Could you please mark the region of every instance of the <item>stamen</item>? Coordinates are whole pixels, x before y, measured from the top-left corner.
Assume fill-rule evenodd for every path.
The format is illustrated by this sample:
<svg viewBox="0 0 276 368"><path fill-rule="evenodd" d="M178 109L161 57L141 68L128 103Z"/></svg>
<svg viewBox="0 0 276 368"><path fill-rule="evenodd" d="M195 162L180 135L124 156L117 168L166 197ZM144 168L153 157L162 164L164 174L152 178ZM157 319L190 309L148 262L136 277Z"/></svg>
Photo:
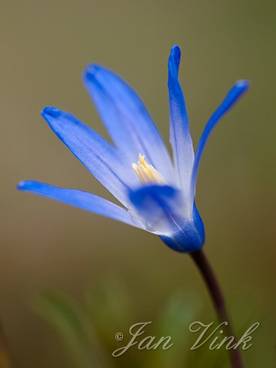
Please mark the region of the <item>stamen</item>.
<svg viewBox="0 0 276 368"><path fill-rule="evenodd" d="M142 183L157 183L161 184L165 182L163 178L159 172L151 165L147 162L144 155L140 154L139 153L138 162L134 164L133 162L132 167L138 177Z"/></svg>

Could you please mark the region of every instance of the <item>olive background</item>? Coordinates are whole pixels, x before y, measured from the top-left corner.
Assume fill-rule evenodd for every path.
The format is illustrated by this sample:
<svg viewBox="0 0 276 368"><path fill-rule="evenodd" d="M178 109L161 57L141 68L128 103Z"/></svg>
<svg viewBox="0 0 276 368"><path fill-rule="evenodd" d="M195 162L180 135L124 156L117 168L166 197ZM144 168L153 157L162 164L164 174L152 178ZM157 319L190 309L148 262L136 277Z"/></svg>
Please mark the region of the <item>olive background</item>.
<svg viewBox="0 0 276 368"><path fill-rule="evenodd" d="M182 49L181 78L187 101L193 138L196 142L208 117L234 82L239 79L250 79L250 91L221 122L210 139L201 163L197 192L197 202L206 226L205 250L223 286L233 320L260 321L261 326L254 336L254 345L244 355L248 367L273 367L276 361L275 224L276 183L275 164L275 124L276 6L274 1L239 0L205 1L172 0L168 1L83 0L9 1L1 0L0 25L0 95L1 117L0 152L1 177L0 212L0 317L15 367L69 367L61 342L51 328L33 310L32 303L36 296L48 289L61 289L79 301L86 289L95 287L104 280L118 278L127 286L132 302L137 305L144 321L150 318L173 290L193 290L204 299L204 307L214 319L210 301L201 279L189 256L175 253L161 243L158 238L127 226L44 199L16 191L16 183L23 179L37 179L62 186L80 188L110 198L109 194L99 185L54 135L39 115L44 105L53 105L73 113L106 137L106 132L82 84L82 73L85 66L94 62L105 65L123 76L139 92L168 144L167 59L172 44L179 44ZM188 331L182 331L184 340Z"/></svg>

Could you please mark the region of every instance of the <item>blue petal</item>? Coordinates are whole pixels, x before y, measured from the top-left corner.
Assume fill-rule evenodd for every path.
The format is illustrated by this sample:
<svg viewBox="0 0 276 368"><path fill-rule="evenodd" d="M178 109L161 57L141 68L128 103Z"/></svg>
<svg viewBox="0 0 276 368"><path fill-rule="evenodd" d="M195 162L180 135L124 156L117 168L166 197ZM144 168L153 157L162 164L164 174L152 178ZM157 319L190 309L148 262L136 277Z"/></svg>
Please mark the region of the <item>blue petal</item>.
<svg viewBox="0 0 276 368"><path fill-rule="evenodd" d="M234 86L230 90L222 102L211 116L206 125L200 138L196 152L194 165L193 170L192 179L192 183L191 187L193 192L195 192L196 183L198 172L199 164L206 144L208 139L214 128L220 120L249 88L249 81L241 80L234 84Z"/></svg>
<svg viewBox="0 0 276 368"><path fill-rule="evenodd" d="M139 154L144 154L147 160L166 178L171 178L172 174L172 165L169 155L156 127L151 118L142 101L131 87L118 76L112 72L100 66L92 65L87 68L84 75L84 81L90 95L94 101L101 117L106 126L108 131L117 147L124 153L130 163L137 162Z"/></svg>
<svg viewBox="0 0 276 368"><path fill-rule="evenodd" d="M159 235L165 243L175 250L182 252L190 252L201 248L204 242L204 227L195 205L191 214L185 214L185 210L183 205L180 191L170 186L149 185L141 187L136 190L130 191L129 196L131 202L135 208L139 216L145 220L145 227L148 231Z"/></svg>
<svg viewBox="0 0 276 368"><path fill-rule="evenodd" d="M182 225L181 231L176 232L170 236L160 236L161 240L167 245L174 250L180 252L193 252L201 249L204 244L205 240L205 231L203 222L197 209L194 204L193 215L193 222L187 222Z"/></svg>
<svg viewBox="0 0 276 368"><path fill-rule="evenodd" d="M172 145L175 165L178 177L178 181L183 190L189 191L190 180L194 159L194 152L192 140L189 129L189 125L187 111L184 96L178 78L179 68L181 57L181 51L178 46L174 46L171 50L168 63L168 85L169 95L170 117L170 140Z"/></svg>
<svg viewBox="0 0 276 368"><path fill-rule="evenodd" d="M79 121L72 115L52 107L47 107L42 111L42 115L48 123L50 127L59 138L95 177L99 181L117 198L126 205L126 194L129 185L134 184L137 180L131 169L123 163L114 147L113 147L100 136L90 128Z"/></svg>
<svg viewBox="0 0 276 368"><path fill-rule="evenodd" d="M24 181L19 184L17 188L22 191L31 192L35 194L55 200L71 206L79 208L86 211L92 212L96 214L117 220L122 222L136 227L141 227L133 219L128 212L128 211L113 203L93 194L79 190L62 188L44 183L36 181Z"/></svg>

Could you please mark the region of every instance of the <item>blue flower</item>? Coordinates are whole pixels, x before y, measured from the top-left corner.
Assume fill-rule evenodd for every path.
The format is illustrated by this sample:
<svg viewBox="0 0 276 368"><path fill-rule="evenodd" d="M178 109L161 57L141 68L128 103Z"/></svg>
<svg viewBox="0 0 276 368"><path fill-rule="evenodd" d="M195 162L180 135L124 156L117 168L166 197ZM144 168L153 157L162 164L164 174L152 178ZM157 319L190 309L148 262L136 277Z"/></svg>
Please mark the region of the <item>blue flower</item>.
<svg viewBox="0 0 276 368"><path fill-rule="evenodd" d="M47 107L42 111L42 115L52 130L89 171L121 204L120 206L93 194L80 190L63 188L35 181L24 181L18 184L18 190L31 192L46 197L101 215L114 219L158 235L169 247L181 252L194 252L203 246L205 238L204 226L195 203L196 184L200 160L209 136L219 121L248 88L248 81L237 81L219 106L209 119L204 129L195 152L189 129L188 115L184 98L178 77L181 54L180 47L174 46L171 50L168 63L168 84L170 115L170 138L173 154L172 160L160 135L144 104L133 89L118 76L109 70L97 65L90 65L84 72L84 83L114 143L109 143L93 130L69 113L60 110L54 107Z"/></svg>

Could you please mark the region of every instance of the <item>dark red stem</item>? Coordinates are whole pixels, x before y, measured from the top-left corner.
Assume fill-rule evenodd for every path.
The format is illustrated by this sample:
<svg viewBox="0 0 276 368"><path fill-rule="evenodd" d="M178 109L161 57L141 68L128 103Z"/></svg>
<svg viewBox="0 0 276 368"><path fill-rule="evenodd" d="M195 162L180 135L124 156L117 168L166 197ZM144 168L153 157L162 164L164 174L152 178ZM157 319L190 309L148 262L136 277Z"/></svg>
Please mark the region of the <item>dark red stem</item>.
<svg viewBox="0 0 276 368"><path fill-rule="evenodd" d="M225 327L229 336L234 336L235 340L236 340L235 336L233 332L230 319L226 309L225 301L219 284L217 279L211 266L204 252L202 250L190 253L193 260L197 266L201 274L206 285L212 300L215 309L220 322L229 322ZM240 352L238 348L234 349L234 348L229 350L231 365L232 368L244 368Z"/></svg>

